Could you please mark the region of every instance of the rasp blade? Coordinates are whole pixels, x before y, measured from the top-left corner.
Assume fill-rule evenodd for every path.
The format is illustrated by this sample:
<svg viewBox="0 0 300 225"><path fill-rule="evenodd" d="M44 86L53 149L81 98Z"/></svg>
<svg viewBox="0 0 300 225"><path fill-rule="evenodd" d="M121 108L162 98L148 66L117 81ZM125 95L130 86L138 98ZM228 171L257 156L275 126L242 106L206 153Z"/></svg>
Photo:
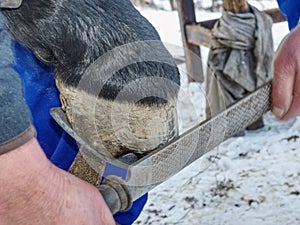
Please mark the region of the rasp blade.
<svg viewBox="0 0 300 225"><path fill-rule="evenodd" d="M148 191L147 188L151 189L177 173L200 157L220 144L225 140L230 137L241 131L251 124L259 119L265 113L270 110L270 98L271 84L268 83L229 107L227 109L216 116L198 125L185 133L167 145L151 153L133 164L129 166L129 174L125 182L130 191L134 200L135 199ZM140 191L144 193L139 193Z"/></svg>

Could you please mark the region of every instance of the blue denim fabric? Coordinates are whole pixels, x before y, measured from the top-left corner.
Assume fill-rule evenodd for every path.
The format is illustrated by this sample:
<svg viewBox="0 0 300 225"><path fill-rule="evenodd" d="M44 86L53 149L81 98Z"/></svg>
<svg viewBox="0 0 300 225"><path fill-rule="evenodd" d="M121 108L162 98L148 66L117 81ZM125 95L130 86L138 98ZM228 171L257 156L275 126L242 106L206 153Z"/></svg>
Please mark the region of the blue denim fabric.
<svg viewBox="0 0 300 225"><path fill-rule="evenodd" d="M292 29L298 24L300 16L300 1L298 0L277 0L279 6L283 14L285 14L287 18L289 25L290 30Z"/></svg>

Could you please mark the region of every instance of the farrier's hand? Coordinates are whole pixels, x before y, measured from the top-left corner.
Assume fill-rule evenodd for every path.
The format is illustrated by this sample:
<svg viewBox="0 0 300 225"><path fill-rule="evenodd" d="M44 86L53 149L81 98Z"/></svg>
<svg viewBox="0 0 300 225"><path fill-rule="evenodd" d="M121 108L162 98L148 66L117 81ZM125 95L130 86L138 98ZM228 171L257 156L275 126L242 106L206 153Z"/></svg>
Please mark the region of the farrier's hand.
<svg viewBox="0 0 300 225"><path fill-rule="evenodd" d="M57 168L48 161L35 138L15 150L7 153L0 156L0 225L91 225L111 225L115 224L112 216L102 197L96 188L72 175Z"/></svg>
<svg viewBox="0 0 300 225"><path fill-rule="evenodd" d="M295 116L300 113L300 24L283 40L276 53L274 63L274 77L272 83L272 110L274 114L277 118L286 120L291 118Z"/></svg>

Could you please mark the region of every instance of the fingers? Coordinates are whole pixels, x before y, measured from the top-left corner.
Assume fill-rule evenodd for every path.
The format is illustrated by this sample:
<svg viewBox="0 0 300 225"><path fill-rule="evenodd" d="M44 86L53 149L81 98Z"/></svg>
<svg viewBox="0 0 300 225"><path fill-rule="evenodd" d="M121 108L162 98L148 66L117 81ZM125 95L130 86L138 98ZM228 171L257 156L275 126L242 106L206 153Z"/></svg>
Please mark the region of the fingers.
<svg viewBox="0 0 300 225"><path fill-rule="evenodd" d="M285 120L289 119L295 116L300 113L300 25L296 29L287 36L278 49L273 63L274 77L272 83L272 111L277 118Z"/></svg>
<svg viewBox="0 0 300 225"><path fill-rule="evenodd" d="M282 119L286 115L288 111L291 106L293 100L293 96L295 76L295 71L293 66L289 62L288 58L285 53L279 52L278 56L274 62L274 77L272 83L272 111L278 119Z"/></svg>
<svg viewBox="0 0 300 225"><path fill-rule="evenodd" d="M286 113L282 118L283 120L287 120L292 118L296 116L300 113L300 77L297 71L299 71L298 69L295 73L295 80L293 88L292 99L291 105Z"/></svg>

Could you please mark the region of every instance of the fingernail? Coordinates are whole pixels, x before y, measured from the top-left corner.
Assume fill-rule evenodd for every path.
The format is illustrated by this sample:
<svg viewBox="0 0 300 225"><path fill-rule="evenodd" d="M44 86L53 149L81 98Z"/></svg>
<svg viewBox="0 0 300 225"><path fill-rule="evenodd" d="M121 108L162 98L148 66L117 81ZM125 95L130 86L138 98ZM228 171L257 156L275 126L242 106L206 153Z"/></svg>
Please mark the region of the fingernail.
<svg viewBox="0 0 300 225"><path fill-rule="evenodd" d="M284 109L280 107L273 107L272 110L273 114L279 119L281 119L284 115Z"/></svg>

